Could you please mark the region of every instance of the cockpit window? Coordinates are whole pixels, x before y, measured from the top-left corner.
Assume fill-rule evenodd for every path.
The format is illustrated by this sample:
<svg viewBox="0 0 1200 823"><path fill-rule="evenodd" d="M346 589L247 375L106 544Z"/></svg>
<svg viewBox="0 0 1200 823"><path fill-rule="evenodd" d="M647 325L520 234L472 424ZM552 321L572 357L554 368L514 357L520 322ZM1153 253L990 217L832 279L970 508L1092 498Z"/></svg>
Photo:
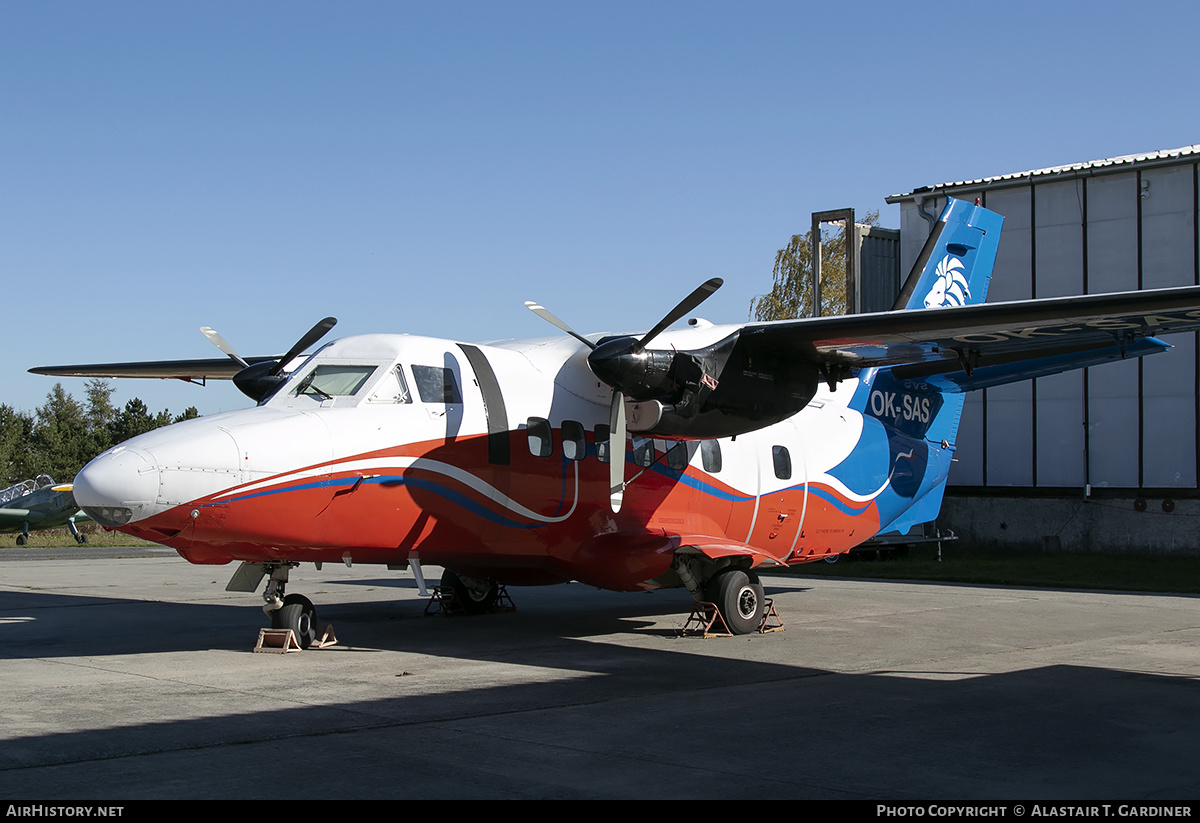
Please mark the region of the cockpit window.
<svg viewBox="0 0 1200 823"><path fill-rule="evenodd" d="M371 404L407 404L412 402L401 364L397 364L391 368L386 376L380 380L366 401Z"/></svg>
<svg viewBox="0 0 1200 823"><path fill-rule="evenodd" d="M462 397L453 373L449 368L432 366L413 365L412 369L414 378L417 384L418 394L422 402L445 404L462 404Z"/></svg>
<svg viewBox="0 0 1200 823"><path fill-rule="evenodd" d="M378 367L371 365L322 364L317 366L302 379L291 393L293 396L308 395L317 397L323 400L341 396L352 396L358 392Z"/></svg>

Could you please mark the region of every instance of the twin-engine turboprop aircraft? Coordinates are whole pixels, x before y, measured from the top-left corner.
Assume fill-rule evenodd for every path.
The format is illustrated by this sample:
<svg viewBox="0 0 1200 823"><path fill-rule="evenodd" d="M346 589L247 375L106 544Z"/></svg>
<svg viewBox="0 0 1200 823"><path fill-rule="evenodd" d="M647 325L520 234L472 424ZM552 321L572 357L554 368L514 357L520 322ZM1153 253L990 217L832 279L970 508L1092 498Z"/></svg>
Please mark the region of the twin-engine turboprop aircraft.
<svg viewBox="0 0 1200 823"><path fill-rule="evenodd" d="M1154 334L1200 330L1200 287L984 305L1003 219L967 202L949 201L917 262L894 312L722 326L696 321L686 330L668 331L722 283L705 283L645 335L580 335L537 303L526 305L570 336L483 345L404 335L367 335L335 340L288 372L288 366L335 322L327 318L283 357L244 360L211 330L205 331L229 359L39 368L41 374L234 379L257 407L174 424L140 436L98 455L75 479L75 497L89 516L106 526L174 548L193 564L243 563L230 586L252 590L269 575L265 597L274 622L310 641L313 606L303 595L284 594L288 570L303 561L435 565L468 609L485 610L496 598L497 586L577 581L616 591L685 586L696 599L714 602L733 632L753 632L764 615L763 591L756 570L830 558L874 536L935 519L940 507L965 391L1167 350Z"/></svg>

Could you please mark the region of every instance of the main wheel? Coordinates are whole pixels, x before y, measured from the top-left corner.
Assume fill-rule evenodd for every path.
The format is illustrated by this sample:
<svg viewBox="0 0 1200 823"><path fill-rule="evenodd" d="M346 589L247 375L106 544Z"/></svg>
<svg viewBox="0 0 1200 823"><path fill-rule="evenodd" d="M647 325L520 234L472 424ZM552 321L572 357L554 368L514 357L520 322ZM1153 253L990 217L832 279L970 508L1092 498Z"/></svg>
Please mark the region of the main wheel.
<svg viewBox="0 0 1200 823"><path fill-rule="evenodd" d="M271 618L272 628L283 629L291 629L302 649L308 649L315 640L315 608L310 600L302 595L292 594L285 596L282 607L272 612Z"/></svg>
<svg viewBox="0 0 1200 823"><path fill-rule="evenodd" d="M480 589L469 586L455 573L445 569L441 577L440 588L453 590L456 600L468 614L479 614L489 612L494 605L498 596L498 586L493 582L489 582L486 589Z"/></svg>
<svg viewBox="0 0 1200 823"><path fill-rule="evenodd" d="M757 630L762 621L765 609L765 597L762 585L755 574L738 569L730 569L719 574L710 580L706 586L706 595L717 607L730 631L734 634L745 634Z"/></svg>
<svg viewBox="0 0 1200 823"><path fill-rule="evenodd" d="M23 546L27 544L27 538L25 534L18 534L16 538L16 545Z"/></svg>

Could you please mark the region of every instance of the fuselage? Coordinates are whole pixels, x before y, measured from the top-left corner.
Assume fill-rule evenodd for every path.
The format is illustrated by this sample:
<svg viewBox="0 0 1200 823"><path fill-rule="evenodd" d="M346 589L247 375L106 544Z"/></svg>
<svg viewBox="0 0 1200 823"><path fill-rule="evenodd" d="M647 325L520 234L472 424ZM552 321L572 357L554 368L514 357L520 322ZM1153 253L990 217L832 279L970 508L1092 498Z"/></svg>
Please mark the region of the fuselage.
<svg viewBox="0 0 1200 823"><path fill-rule="evenodd" d="M284 560L404 564L413 556L466 574L513 584L577 580L610 589L653 587L661 582L677 549L690 545L746 547L756 564L812 561L847 550L884 529L901 527L923 499L939 497L951 450L904 435L871 410L870 385L855 378L821 390L801 412L777 424L729 439L678 441L632 436L624 455L626 486L622 508L615 513L609 503L608 431L611 390L587 369L587 347L570 337L476 345L407 335L369 335L333 341L295 370L280 391L253 408L177 423L132 439L96 457L75 479L75 498L90 516L107 526L175 548L194 564ZM730 326L687 331L689 345L728 334ZM876 412L898 400L879 395Z"/></svg>

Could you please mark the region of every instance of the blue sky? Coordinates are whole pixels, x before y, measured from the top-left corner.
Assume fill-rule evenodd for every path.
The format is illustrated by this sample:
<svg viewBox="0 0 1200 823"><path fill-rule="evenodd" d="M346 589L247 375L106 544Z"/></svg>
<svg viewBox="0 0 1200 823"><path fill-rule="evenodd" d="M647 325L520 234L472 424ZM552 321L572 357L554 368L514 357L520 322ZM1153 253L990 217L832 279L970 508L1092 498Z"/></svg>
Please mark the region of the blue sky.
<svg viewBox="0 0 1200 823"><path fill-rule="evenodd" d="M880 209L885 227L899 224L883 197L923 185L1199 143L1200 109L1192 76L1200 7L1190 3L994 4L811 4L796 2L66 2L12 2L0 9L0 272L6 287L7 353L1 402L32 412L56 381L24 373L34 365L219 355L197 331L213 325L244 355L281 353L318 318L336 315L338 335L388 331L475 340L543 336L554 331L521 306L537 299L582 331L647 328L701 281L720 275L727 285L698 312L716 323L746 319L750 298L769 289L774 253L820 209ZM118 381L117 403L140 395L152 409L218 411L250 404L229 385ZM82 399L84 381L64 378L63 386Z"/></svg>

